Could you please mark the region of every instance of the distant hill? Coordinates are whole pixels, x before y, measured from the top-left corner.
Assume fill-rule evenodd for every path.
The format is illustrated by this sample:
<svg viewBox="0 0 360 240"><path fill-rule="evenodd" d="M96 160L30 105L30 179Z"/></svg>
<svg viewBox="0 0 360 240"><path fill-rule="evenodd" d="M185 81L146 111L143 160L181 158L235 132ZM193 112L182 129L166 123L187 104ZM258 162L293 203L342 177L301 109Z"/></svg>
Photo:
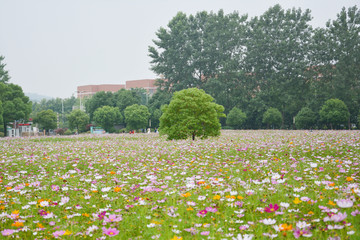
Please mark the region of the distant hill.
<svg viewBox="0 0 360 240"><path fill-rule="evenodd" d="M49 100L53 98L51 97L42 95L35 93L25 93L25 95L29 97L30 101L35 102L39 102L43 99Z"/></svg>

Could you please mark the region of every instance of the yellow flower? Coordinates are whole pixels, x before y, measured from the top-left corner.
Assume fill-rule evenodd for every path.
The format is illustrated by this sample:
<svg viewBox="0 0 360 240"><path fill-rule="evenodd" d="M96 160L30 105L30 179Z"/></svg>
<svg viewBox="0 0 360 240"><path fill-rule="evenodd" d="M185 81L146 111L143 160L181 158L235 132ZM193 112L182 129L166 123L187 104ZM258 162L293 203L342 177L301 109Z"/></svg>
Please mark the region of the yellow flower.
<svg viewBox="0 0 360 240"><path fill-rule="evenodd" d="M19 228L19 227L23 227L24 226L23 222L19 222L17 221L13 223L12 226Z"/></svg>
<svg viewBox="0 0 360 240"><path fill-rule="evenodd" d="M314 212L310 211L307 213L310 215L314 215Z"/></svg>
<svg viewBox="0 0 360 240"><path fill-rule="evenodd" d="M299 198L295 198L295 200L293 202L296 204L298 204L302 202Z"/></svg>
<svg viewBox="0 0 360 240"><path fill-rule="evenodd" d="M241 196L237 196L238 199L241 200L244 198Z"/></svg>
<svg viewBox="0 0 360 240"><path fill-rule="evenodd" d="M44 228L44 227L41 223L37 223L37 225L35 225L39 228Z"/></svg>
<svg viewBox="0 0 360 240"><path fill-rule="evenodd" d="M348 177L347 176L346 181L353 181L353 178L352 177Z"/></svg>
<svg viewBox="0 0 360 240"><path fill-rule="evenodd" d="M192 211L193 209L194 208L190 207L185 210L189 211Z"/></svg>
<svg viewBox="0 0 360 240"><path fill-rule="evenodd" d="M90 215L86 213L81 214L86 217L89 217Z"/></svg>
<svg viewBox="0 0 360 240"><path fill-rule="evenodd" d="M333 201L329 200L328 204L334 206L336 205Z"/></svg>
<svg viewBox="0 0 360 240"><path fill-rule="evenodd" d="M181 195L184 197L190 197L191 195L191 193L186 193Z"/></svg>
<svg viewBox="0 0 360 240"><path fill-rule="evenodd" d="M13 213L11 214L19 214L19 210L15 210L11 212Z"/></svg>
<svg viewBox="0 0 360 240"><path fill-rule="evenodd" d="M115 187L114 190L114 192L118 192L121 191L121 187Z"/></svg>
<svg viewBox="0 0 360 240"><path fill-rule="evenodd" d="M213 200L217 200L221 199L221 196L219 195L215 195L213 198Z"/></svg>
<svg viewBox="0 0 360 240"><path fill-rule="evenodd" d="M67 229L63 235L67 236L65 235L71 235L72 233L72 232L68 230Z"/></svg>
<svg viewBox="0 0 360 240"><path fill-rule="evenodd" d="M205 189L210 189L211 187L212 186L208 185L203 188Z"/></svg>
<svg viewBox="0 0 360 240"><path fill-rule="evenodd" d="M182 240L184 238L175 236L170 240Z"/></svg>

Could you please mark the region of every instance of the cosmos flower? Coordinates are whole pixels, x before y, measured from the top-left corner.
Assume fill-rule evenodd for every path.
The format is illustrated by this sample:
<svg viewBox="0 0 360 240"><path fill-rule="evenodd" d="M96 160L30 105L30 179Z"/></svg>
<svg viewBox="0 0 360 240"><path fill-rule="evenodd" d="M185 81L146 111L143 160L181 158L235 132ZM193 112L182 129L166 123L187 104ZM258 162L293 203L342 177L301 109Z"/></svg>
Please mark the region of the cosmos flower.
<svg viewBox="0 0 360 240"><path fill-rule="evenodd" d="M276 223L276 220L274 219L269 219L271 218L262 220L262 222L266 225L272 225Z"/></svg>
<svg viewBox="0 0 360 240"><path fill-rule="evenodd" d="M353 206L353 204L352 200L348 199L341 199L337 201L336 204L341 208L349 208Z"/></svg>
<svg viewBox="0 0 360 240"><path fill-rule="evenodd" d="M113 215L109 215L109 217L104 216L106 217L104 217L104 222L108 223L113 222L118 222L122 220L122 217L119 215L111 214Z"/></svg>
<svg viewBox="0 0 360 240"><path fill-rule="evenodd" d="M119 234L119 231L115 228L107 228L103 227L102 230L103 230L103 234L107 235L111 237L115 236Z"/></svg>
<svg viewBox="0 0 360 240"><path fill-rule="evenodd" d="M272 205L274 204L269 204L269 207L265 207L264 211L268 213L271 213L277 211L279 208L280 207L276 204Z"/></svg>

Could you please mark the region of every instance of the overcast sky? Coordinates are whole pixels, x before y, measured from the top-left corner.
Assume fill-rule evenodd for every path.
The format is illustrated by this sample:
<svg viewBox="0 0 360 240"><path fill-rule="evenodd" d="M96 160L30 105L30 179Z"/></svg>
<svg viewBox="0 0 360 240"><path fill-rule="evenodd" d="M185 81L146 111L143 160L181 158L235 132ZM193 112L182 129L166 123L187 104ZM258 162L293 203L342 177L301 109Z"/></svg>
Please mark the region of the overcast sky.
<svg viewBox="0 0 360 240"><path fill-rule="evenodd" d="M313 19L311 23L315 27L324 27L327 20L336 18L342 7L359 6L359 0L245 0L183 0L179 1L161 0L0 0L0 54L5 57L6 68L9 72L11 78L10 82L20 85L25 92L36 93L53 97L67 98L76 93L76 86L94 84L121 84L128 80L144 79L157 77L150 69L148 53L148 47L155 38L155 33L161 26L165 27L172 18L180 11L191 14L204 10L216 12L223 8L226 14L237 10L240 14L247 14L251 17L261 15L270 7L278 3L285 9L295 7L303 10L310 9Z"/></svg>

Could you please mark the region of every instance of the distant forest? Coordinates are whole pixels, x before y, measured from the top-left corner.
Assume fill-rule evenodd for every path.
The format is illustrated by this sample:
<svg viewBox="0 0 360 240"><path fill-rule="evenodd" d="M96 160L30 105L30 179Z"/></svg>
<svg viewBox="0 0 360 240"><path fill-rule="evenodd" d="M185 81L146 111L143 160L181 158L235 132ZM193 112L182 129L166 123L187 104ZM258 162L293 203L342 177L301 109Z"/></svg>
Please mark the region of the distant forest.
<svg viewBox="0 0 360 240"><path fill-rule="evenodd" d="M199 12L194 15L190 15L180 12L165 27L161 27L156 33L157 38L153 42L153 46L149 46L149 55L151 59L151 69L164 79L157 81L160 89L155 97L172 93L179 90L191 87L201 88L215 98L216 103L224 105L226 115L235 107L246 113L246 121L242 124L243 128L256 129L266 127L263 114L270 108L277 109L281 114L281 127L286 129L295 128L294 119L301 110L309 112L315 120L314 127L322 128L331 127L319 113L328 99L338 99L344 102L350 114L349 118L341 124L345 129L358 123L360 100L360 10L355 6L348 9L343 8L334 20L329 20L323 28L314 28L309 24L312 18L310 10L294 9L282 9L280 5L275 5L260 16L249 19L246 15L240 16L237 12L226 14L221 10L217 12ZM226 120L222 119L223 126Z"/></svg>

